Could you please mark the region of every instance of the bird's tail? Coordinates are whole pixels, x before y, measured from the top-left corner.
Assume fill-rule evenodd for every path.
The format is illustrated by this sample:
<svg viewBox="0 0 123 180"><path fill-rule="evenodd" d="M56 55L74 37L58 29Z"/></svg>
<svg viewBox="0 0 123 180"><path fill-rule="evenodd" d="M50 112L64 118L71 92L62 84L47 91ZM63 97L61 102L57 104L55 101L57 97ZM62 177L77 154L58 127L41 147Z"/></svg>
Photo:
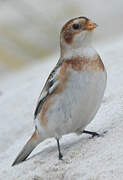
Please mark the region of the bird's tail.
<svg viewBox="0 0 123 180"><path fill-rule="evenodd" d="M39 141L39 138L37 128L31 137L25 145L15 160L12 165L13 166L17 164L18 164L26 159L30 154L33 150L41 141Z"/></svg>

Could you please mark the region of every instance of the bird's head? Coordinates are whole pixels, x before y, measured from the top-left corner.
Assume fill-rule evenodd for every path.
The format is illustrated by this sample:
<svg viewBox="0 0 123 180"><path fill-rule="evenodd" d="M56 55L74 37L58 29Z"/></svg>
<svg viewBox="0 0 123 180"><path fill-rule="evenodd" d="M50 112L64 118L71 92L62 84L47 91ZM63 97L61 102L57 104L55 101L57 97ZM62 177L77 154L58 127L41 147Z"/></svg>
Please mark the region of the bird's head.
<svg viewBox="0 0 123 180"><path fill-rule="evenodd" d="M89 44L91 39L91 35L93 31L93 30L98 26L89 19L85 17L79 17L75 18L67 22L63 27L61 31L60 39L61 49L65 49L66 48L71 49L78 48L82 46L82 44L86 46L86 44Z"/></svg>

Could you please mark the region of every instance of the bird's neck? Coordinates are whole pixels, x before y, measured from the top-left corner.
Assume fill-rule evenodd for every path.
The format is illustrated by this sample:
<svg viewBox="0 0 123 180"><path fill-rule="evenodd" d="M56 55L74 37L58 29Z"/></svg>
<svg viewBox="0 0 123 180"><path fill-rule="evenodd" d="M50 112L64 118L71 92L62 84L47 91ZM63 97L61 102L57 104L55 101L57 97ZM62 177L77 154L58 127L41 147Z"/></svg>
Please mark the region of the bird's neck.
<svg viewBox="0 0 123 180"><path fill-rule="evenodd" d="M68 59L73 58L78 56L83 57L90 58L90 59L97 55L97 54L96 50L92 47L91 43L92 37L92 33L89 33L85 31L86 32L83 32L79 34L74 37L72 43L70 44L66 43L64 39L61 34L60 42L61 50L61 58L64 59Z"/></svg>
<svg viewBox="0 0 123 180"><path fill-rule="evenodd" d="M73 58L78 56L82 57L91 58L95 57L97 54L96 50L91 46L87 43L82 43L81 45L77 47L71 46L69 46L61 47L61 55L62 59L68 59Z"/></svg>

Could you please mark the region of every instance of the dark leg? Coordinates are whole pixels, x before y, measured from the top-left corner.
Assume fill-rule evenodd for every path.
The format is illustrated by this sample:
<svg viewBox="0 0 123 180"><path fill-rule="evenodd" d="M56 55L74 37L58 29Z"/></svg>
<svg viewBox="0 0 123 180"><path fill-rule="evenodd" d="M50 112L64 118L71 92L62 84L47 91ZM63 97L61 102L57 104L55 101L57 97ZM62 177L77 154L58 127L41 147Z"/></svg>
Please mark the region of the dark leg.
<svg viewBox="0 0 123 180"><path fill-rule="evenodd" d="M99 138L100 134L98 134L98 133L85 130L84 129L82 133L88 134L92 135L92 137L98 136Z"/></svg>
<svg viewBox="0 0 123 180"><path fill-rule="evenodd" d="M59 160L62 160L63 156L61 152L60 147L59 139L57 138L56 137L58 149L59 155Z"/></svg>

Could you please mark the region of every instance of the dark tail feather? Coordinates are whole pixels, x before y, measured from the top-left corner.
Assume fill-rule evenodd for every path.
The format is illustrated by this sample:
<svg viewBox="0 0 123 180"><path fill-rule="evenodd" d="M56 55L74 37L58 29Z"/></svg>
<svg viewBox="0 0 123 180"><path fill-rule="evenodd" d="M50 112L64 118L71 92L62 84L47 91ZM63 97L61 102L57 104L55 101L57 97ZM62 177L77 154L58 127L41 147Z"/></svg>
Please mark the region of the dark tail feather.
<svg viewBox="0 0 123 180"><path fill-rule="evenodd" d="M30 154L33 150L40 142L38 138L38 133L36 129L32 136L25 145L22 150L19 154L15 160L12 165L13 166L20 163L26 159Z"/></svg>

